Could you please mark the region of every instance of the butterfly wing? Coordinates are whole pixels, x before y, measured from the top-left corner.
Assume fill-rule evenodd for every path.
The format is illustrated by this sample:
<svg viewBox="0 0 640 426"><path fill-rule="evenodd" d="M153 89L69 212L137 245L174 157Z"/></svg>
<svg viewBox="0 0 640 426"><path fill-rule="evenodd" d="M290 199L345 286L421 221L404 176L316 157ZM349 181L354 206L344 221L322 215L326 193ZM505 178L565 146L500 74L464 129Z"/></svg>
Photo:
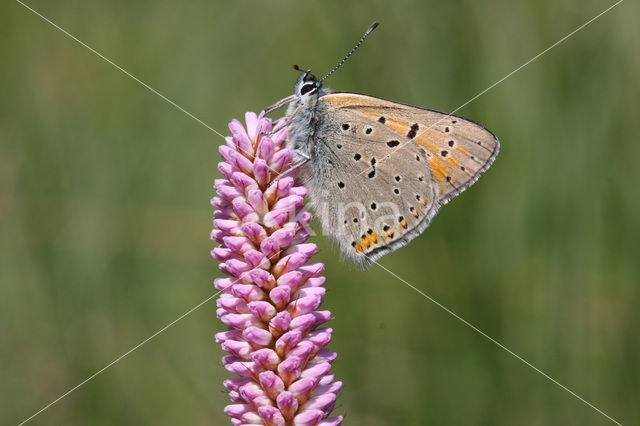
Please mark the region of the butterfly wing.
<svg viewBox="0 0 640 426"><path fill-rule="evenodd" d="M362 119L381 123L394 132L396 137L401 143L387 154L382 163L396 156L408 155L402 151L413 145L424 148L434 179L438 186L440 203L444 204L474 183L479 177L493 162L499 151L499 141L491 132L479 124L464 118L431 110L401 104L369 96L351 93L334 93L319 98L328 108L344 112L349 111Z"/></svg>
<svg viewBox="0 0 640 426"><path fill-rule="evenodd" d="M489 167L500 149L497 138L482 126L464 118L400 104L369 96L349 93L335 93L321 96L318 100L315 117L317 121L312 138L311 160L302 170L314 206L322 222L323 229L338 242L343 255L357 263L365 264L406 244L427 228L440 206L475 182L481 173Z"/></svg>
<svg viewBox="0 0 640 426"><path fill-rule="evenodd" d="M311 159L302 170L302 175L309 190L312 203L322 222L323 230L337 241L343 254L354 262L364 264L400 247L422 232L428 225L437 212L439 192L427 160L427 152L424 147L414 144L409 145L399 154L382 160L393 148L399 146L402 138L391 128L380 122L373 120L356 109L336 107L323 101L328 96L323 96L318 101L313 145L310 151Z"/></svg>

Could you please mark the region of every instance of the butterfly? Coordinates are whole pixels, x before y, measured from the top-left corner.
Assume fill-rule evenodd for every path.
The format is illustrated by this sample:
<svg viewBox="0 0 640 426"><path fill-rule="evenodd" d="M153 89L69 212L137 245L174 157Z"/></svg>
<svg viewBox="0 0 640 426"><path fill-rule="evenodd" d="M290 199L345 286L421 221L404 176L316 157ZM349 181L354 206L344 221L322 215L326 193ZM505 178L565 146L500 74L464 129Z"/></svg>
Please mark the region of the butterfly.
<svg viewBox="0 0 640 426"><path fill-rule="evenodd" d="M294 67L302 72L295 87L295 93L272 106L267 111L289 104L284 122L287 127L287 147L294 152L294 168L298 170L308 190L311 204L320 220L324 232L334 240L345 258L363 266L405 245L424 231L442 206L474 183L493 162L499 152L499 141L491 132L481 125L465 118L432 110L407 105L357 93L334 92L322 86L322 81L342 65L379 23L374 23L356 45L332 71L319 80L309 71Z"/></svg>

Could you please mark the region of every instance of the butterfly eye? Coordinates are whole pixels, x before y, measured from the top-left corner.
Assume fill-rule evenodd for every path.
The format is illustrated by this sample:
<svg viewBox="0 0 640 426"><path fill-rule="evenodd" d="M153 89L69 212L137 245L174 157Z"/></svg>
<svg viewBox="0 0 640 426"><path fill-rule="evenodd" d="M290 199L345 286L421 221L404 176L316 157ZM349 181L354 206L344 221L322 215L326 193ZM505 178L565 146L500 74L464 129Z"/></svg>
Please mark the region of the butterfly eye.
<svg viewBox="0 0 640 426"><path fill-rule="evenodd" d="M316 88L316 87L315 83L307 83L302 86L300 90L300 94L303 95L310 92Z"/></svg>

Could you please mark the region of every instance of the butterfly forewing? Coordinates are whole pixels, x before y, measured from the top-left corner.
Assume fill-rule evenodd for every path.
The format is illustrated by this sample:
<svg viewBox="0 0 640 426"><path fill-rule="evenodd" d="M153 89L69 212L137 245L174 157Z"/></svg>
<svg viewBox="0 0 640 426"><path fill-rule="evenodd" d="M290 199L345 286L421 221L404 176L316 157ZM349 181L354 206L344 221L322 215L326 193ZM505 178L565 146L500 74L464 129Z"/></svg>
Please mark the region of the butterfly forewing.
<svg viewBox="0 0 640 426"><path fill-rule="evenodd" d="M385 157L401 144L401 137L384 123L370 118L358 111L347 108L339 108L324 102L321 97L318 106L318 119L310 167L303 171L315 209L323 222L323 228L337 240L346 256L359 263L366 263L367 259L375 259L405 244L425 229L437 211L439 191L428 163L428 152L424 147L414 144L406 147L401 155Z"/></svg>
<svg viewBox="0 0 640 426"><path fill-rule="evenodd" d="M496 137L483 126L464 118L435 111L410 106L364 95L349 93L336 93L320 97L321 101L337 111L348 111L366 121L375 122L383 125L392 131L399 144L379 161L383 163L389 161L398 156L409 156L408 148L417 146L424 148L432 176L439 189L439 201L443 204L475 182L481 173L491 165L499 150L499 143Z"/></svg>

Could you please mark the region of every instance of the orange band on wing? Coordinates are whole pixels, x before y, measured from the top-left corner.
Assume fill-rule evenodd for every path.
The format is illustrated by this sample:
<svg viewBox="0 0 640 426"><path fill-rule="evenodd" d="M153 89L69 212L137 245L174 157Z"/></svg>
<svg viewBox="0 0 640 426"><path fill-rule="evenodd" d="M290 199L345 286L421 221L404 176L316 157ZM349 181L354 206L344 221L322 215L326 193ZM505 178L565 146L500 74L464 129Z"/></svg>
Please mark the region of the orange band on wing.
<svg viewBox="0 0 640 426"><path fill-rule="evenodd" d="M378 241L378 234L374 232L373 232L369 234L364 238L360 239L360 241L359 246L363 248L364 250L368 250L370 246L376 244ZM356 247L356 250L358 250L358 247Z"/></svg>
<svg viewBox="0 0 640 426"><path fill-rule="evenodd" d="M436 154L438 150L438 148L433 141L429 138L422 136L421 136L414 140L416 142L426 148L434 154Z"/></svg>
<svg viewBox="0 0 640 426"><path fill-rule="evenodd" d="M464 148L462 146L458 145L457 147L456 145L456 150L462 154L462 155L466 157L470 157L470 155L468 151Z"/></svg>
<svg viewBox="0 0 640 426"><path fill-rule="evenodd" d="M447 160L446 161L449 166L454 169L456 169L458 168L460 164L459 160L451 155L447 158Z"/></svg>
<svg viewBox="0 0 640 426"><path fill-rule="evenodd" d="M428 160L432 170L433 175L437 180L441 182L445 182L446 177L450 170L448 166L441 160L435 156L431 156Z"/></svg>
<svg viewBox="0 0 640 426"><path fill-rule="evenodd" d="M410 128L409 123L406 121L397 119L392 117L388 117L386 120L385 125L387 126L398 133L402 135L406 135Z"/></svg>

